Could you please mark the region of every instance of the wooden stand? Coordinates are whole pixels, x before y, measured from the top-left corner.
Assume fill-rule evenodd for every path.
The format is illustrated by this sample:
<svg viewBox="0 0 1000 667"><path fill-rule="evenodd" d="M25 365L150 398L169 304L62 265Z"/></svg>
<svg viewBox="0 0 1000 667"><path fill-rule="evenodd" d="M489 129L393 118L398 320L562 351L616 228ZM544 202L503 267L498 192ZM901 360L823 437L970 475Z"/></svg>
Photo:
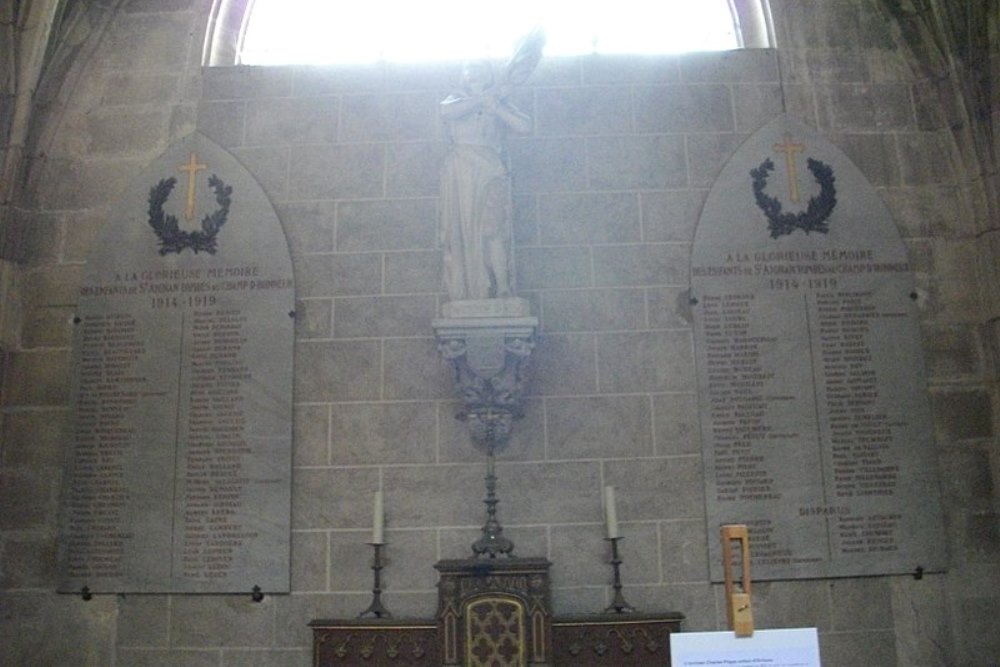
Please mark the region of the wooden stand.
<svg viewBox="0 0 1000 667"><path fill-rule="evenodd" d="M730 628L737 637L749 637L753 635L754 629L751 600L750 556L748 530L746 525L725 525L721 527L721 532L727 617ZM733 541L740 542L741 579L738 592L733 577Z"/></svg>

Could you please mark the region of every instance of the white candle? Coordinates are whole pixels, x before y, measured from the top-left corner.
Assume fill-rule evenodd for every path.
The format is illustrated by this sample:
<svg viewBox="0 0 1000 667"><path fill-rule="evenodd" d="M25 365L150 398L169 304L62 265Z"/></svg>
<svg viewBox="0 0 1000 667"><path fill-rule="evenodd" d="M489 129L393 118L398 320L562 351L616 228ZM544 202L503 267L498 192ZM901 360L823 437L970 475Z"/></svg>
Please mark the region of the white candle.
<svg viewBox="0 0 1000 667"><path fill-rule="evenodd" d="M383 497L382 491L380 490L375 492L374 503L373 528L372 535L372 544L384 544L383 534L384 522Z"/></svg>
<svg viewBox="0 0 1000 667"><path fill-rule="evenodd" d="M615 500L615 490L613 486L606 486L604 490L605 502L605 512L607 535L608 539L620 538Z"/></svg>

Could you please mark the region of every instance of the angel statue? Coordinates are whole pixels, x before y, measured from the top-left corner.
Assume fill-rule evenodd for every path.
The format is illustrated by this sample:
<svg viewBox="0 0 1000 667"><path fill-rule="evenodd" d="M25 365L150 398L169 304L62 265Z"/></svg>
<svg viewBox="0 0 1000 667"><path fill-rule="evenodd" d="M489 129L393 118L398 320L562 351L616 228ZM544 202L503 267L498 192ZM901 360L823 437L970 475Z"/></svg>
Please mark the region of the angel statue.
<svg viewBox="0 0 1000 667"><path fill-rule="evenodd" d="M451 144L441 172L439 238L443 248L445 286L450 300L466 300L514 297L510 180L503 149L503 140L508 130L520 133L531 132L531 119L508 100L515 87L525 82L540 60L545 37L539 29L525 37L499 77L494 76L492 64L484 60L466 62L463 68L461 88L441 102L441 115L449 124Z"/></svg>

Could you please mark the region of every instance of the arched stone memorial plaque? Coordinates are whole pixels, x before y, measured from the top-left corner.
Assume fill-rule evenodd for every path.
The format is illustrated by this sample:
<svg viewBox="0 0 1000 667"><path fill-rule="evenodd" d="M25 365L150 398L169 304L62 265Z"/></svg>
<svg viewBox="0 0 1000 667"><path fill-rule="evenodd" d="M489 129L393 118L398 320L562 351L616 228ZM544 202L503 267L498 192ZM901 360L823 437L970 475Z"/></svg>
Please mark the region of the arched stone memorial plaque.
<svg viewBox="0 0 1000 667"><path fill-rule="evenodd" d="M801 124L780 116L752 136L733 156L710 191L697 228L692 255L691 283L712 579L723 580L719 525L748 524L754 579L773 579L851 576L942 570L946 564L935 451L925 383L916 303L906 249L884 203L858 169L835 146Z"/></svg>
<svg viewBox="0 0 1000 667"><path fill-rule="evenodd" d="M255 586L269 592L289 591L291 439L294 290L288 245L275 211L254 178L228 152L196 133L180 141L137 176L103 228L88 259L78 296L73 345L71 398L74 417L63 492L60 543L61 591L168 593L248 592Z"/></svg>

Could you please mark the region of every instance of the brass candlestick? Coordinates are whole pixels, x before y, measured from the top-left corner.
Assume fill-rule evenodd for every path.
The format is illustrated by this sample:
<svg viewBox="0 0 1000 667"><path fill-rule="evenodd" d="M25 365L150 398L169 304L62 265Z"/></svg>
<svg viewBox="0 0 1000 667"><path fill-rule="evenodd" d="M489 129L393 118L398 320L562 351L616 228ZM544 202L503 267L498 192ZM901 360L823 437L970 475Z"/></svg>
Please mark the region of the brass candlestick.
<svg viewBox="0 0 1000 667"><path fill-rule="evenodd" d="M364 618L370 616L377 618L391 618L392 614L388 610L381 602L381 584L380 573L383 568L381 556L382 543L369 543L374 549L374 554L373 563L371 567L373 571L373 600L369 607L364 611L359 614L359 618Z"/></svg>
<svg viewBox="0 0 1000 667"><path fill-rule="evenodd" d="M618 542L624 538L618 537L606 537L605 540L611 543L612 549L612 559L610 562L613 568L614 580L613 578L614 598L612 604L604 610L605 612L626 613L634 612L635 608L630 605L626 602L622 593L622 586L620 574L620 566L622 562L618 550Z"/></svg>

